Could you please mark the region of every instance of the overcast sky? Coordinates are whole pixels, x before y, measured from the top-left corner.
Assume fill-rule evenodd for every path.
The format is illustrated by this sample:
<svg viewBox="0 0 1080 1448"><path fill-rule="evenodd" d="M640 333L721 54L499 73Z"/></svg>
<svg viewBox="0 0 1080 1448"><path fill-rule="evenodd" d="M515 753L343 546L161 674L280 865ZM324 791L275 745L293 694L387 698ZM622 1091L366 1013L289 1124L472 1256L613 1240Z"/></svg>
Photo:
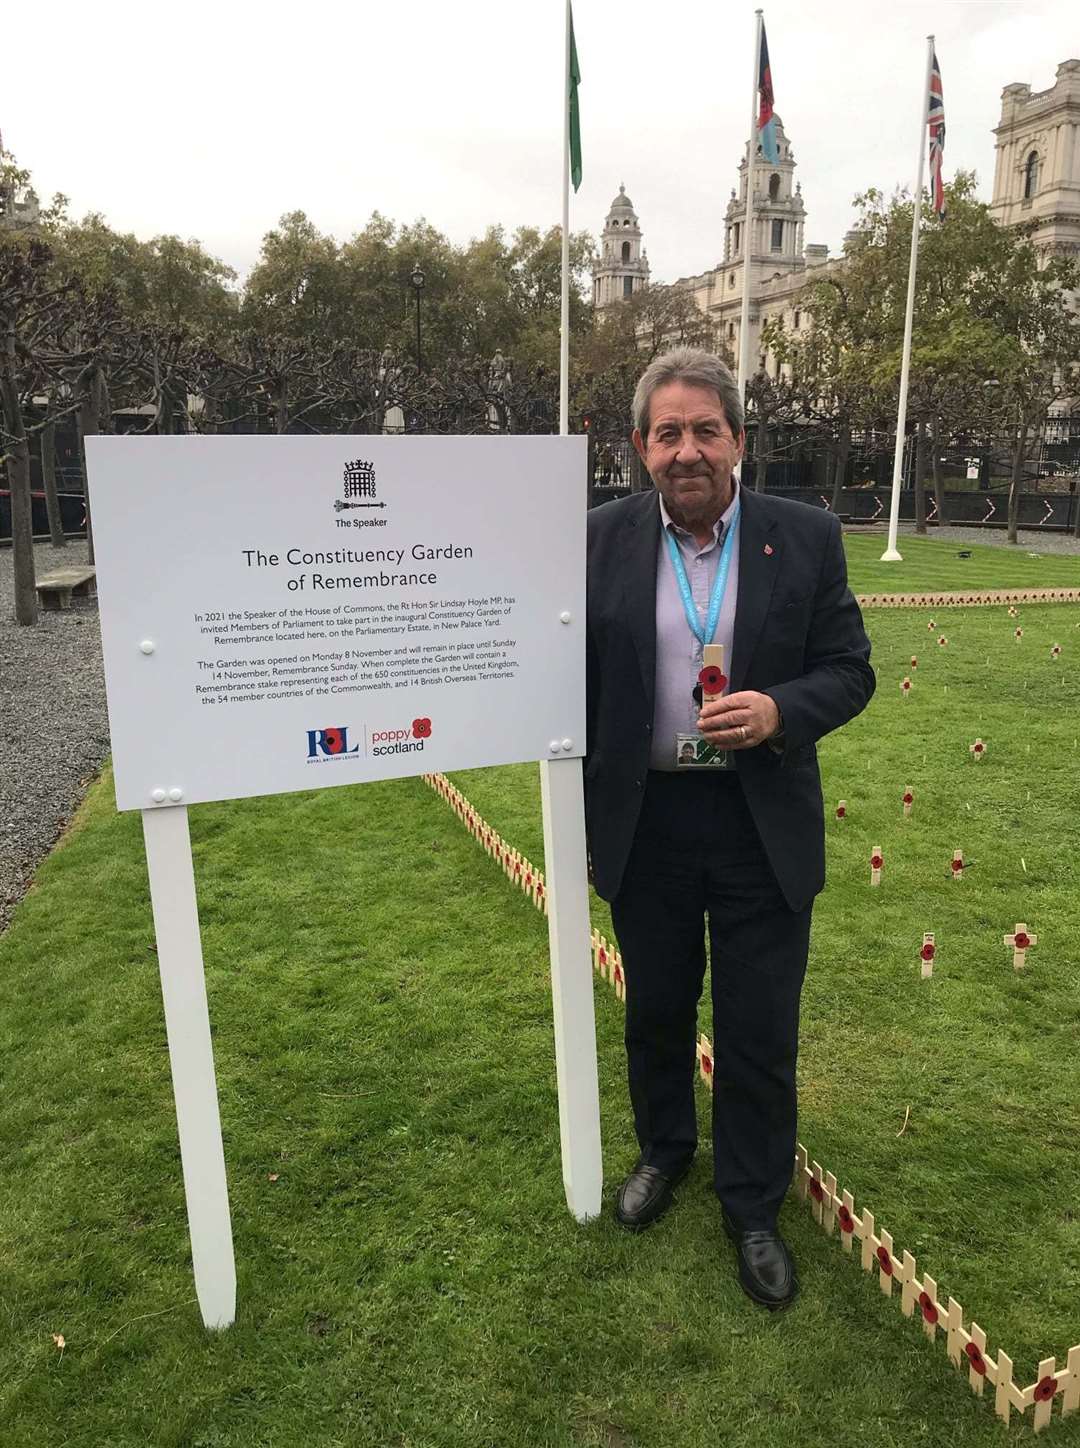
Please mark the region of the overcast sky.
<svg viewBox="0 0 1080 1448"><path fill-rule="evenodd" d="M165 232L195 238L242 273L256 260L262 236L286 210L303 209L318 227L344 241L376 210L400 222L423 216L458 243L494 224L548 226L560 218L562 0L319 0L306 6L269 0L187 0L183 5L61 0L49 6L5 5L0 132L43 196L65 191L76 215L98 209L114 227L148 237ZM1001 89L1014 80L1050 88L1059 61L1080 56L1077 0L928 3L876 0L811 5L778 0L765 8L776 103L794 152L807 210L805 240L837 248L852 219L851 200L859 189L912 184L927 32L936 33L947 120L946 176L959 167L976 169L982 196L990 198ZM639 214L654 280L668 281L713 266L722 255L723 216L749 124L754 7L720 0L575 0L575 25L580 63L584 180L572 202L571 227L597 232L622 180Z"/></svg>

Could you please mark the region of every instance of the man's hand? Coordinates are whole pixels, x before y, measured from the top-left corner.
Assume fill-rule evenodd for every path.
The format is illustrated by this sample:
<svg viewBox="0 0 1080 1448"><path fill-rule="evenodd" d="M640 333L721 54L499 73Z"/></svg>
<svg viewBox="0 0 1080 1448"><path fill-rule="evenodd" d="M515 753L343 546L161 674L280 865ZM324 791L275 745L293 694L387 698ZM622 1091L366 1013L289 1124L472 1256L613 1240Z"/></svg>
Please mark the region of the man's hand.
<svg viewBox="0 0 1080 1448"><path fill-rule="evenodd" d="M698 721L698 729L711 745L728 750L748 749L758 746L779 732L780 724L779 710L770 696L753 691L741 691L736 693L704 702Z"/></svg>

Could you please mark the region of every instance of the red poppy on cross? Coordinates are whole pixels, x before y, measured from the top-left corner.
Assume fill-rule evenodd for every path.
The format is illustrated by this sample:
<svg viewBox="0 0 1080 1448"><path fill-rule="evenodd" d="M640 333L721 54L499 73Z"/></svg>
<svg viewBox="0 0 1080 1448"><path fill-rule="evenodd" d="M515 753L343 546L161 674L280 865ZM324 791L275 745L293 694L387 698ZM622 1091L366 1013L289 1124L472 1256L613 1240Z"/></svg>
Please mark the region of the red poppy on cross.
<svg viewBox="0 0 1080 1448"><path fill-rule="evenodd" d="M974 755L976 762L980 762L986 747L981 738L977 738L969 747L969 752Z"/></svg>
<svg viewBox="0 0 1080 1448"><path fill-rule="evenodd" d="M1038 936L1029 932L1026 923L1018 922L1013 933L1004 935L1003 939L1004 943L1013 947L1013 963L1015 969L1022 969L1026 964L1026 952L1037 943Z"/></svg>

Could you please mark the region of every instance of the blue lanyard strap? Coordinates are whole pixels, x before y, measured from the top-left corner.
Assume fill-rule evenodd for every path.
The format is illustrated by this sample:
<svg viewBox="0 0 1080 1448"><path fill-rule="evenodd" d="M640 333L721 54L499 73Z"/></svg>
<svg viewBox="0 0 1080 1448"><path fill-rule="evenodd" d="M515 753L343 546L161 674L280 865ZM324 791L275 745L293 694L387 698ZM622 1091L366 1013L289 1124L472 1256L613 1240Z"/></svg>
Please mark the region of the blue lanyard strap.
<svg viewBox="0 0 1080 1448"><path fill-rule="evenodd" d="M741 504L737 503L727 531L711 595L704 630L701 625L696 604L693 599L680 548L670 528L664 530L669 553L679 588L687 622L693 634L703 646L713 641L726 589L728 574L741 512Z"/></svg>

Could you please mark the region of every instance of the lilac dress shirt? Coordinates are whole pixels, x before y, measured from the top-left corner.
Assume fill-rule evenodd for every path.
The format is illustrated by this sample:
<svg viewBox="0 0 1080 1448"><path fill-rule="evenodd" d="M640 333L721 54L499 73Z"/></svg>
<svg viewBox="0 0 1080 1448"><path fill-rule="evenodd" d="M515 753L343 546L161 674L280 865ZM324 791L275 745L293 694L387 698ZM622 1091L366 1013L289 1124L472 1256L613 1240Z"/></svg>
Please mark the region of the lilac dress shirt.
<svg viewBox="0 0 1080 1448"><path fill-rule="evenodd" d="M676 772L675 741L676 733L697 733L698 708L691 695L703 664L703 647L688 625L664 533L669 530L678 544L701 625L704 629L724 539L738 501L740 484L733 479L735 490L731 504L714 526L713 541L701 550L692 534L673 523L661 495L659 501L662 529L657 563L655 695L650 770ZM739 579L739 550L736 542L731 558L725 592L713 642L724 647L724 674L732 677L732 648Z"/></svg>

